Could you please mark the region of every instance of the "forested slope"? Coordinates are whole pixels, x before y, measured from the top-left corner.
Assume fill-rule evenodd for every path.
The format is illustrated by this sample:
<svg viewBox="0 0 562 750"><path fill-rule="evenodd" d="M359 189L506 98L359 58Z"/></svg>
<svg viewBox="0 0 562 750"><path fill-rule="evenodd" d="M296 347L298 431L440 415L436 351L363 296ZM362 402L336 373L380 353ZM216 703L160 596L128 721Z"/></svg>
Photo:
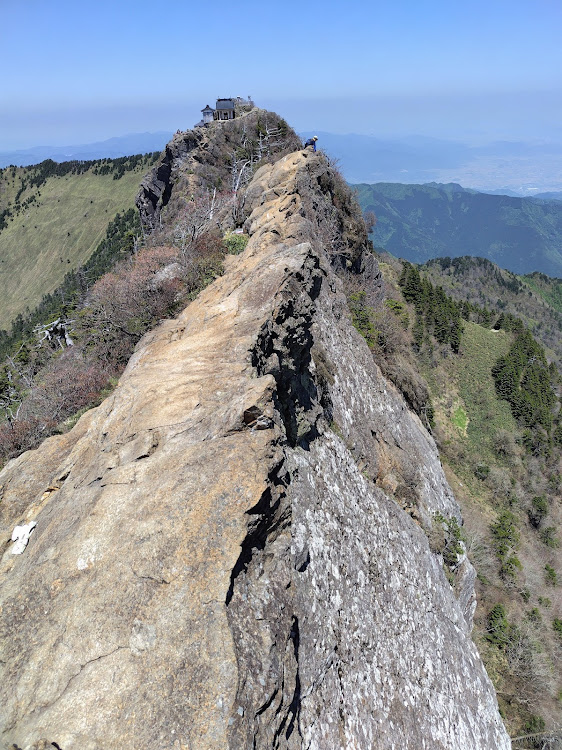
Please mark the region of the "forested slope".
<svg viewBox="0 0 562 750"><path fill-rule="evenodd" d="M554 276L562 276L562 203L558 201L485 194L463 188L455 184L442 185L438 184L410 185L395 183L379 183L372 185L362 184L354 186L363 210L375 212L377 222L371 236L375 245L384 248L394 255L420 264L436 257L478 256L486 258L515 273L523 274L538 271Z"/></svg>
<svg viewBox="0 0 562 750"><path fill-rule="evenodd" d="M491 317L498 311L515 315L520 318L538 340L546 347L550 357L555 359L558 364L562 361L562 280L539 273L520 276L501 268L487 259L463 256L458 258L440 258L429 261L422 266L423 273L437 286L442 286L447 293L458 301L466 301L483 308Z"/></svg>

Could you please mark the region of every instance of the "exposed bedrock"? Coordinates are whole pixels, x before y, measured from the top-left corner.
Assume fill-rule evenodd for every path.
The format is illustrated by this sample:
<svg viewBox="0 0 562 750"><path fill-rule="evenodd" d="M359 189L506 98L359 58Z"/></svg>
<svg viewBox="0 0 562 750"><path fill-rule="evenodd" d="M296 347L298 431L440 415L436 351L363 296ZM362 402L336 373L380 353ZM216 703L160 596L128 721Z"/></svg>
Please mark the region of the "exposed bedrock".
<svg viewBox="0 0 562 750"><path fill-rule="evenodd" d="M29 750L42 739L65 750L305 750L460 750L510 748L493 689L469 635L473 603L471 568L466 563L462 589L456 595L444 575L441 557L430 550L425 532L435 512L461 517L445 479L433 439L377 367L363 339L354 330L334 264L367 274L377 284L377 264L357 250L352 226L337 229L348 234L335 259L325 240L337 224L330 212L332 173L322 156L296 152L259 171L248 191L246 225L252 237L243 255L228 258L225 272L174 320L165 322L142 339L113 395L82 417L71 433L51 439L7 465L1 474L0 530L4 552L0 564L0 724L3 744ZM37 521L24 554L12 555L10 537L14 526ZM400 484L409 488L412 502L406 509L395 491Z"/></svg>
<svg viewBox="0 0 562 750"><path fill-rule="evenodd" d="M166 145L159 163L144 176L136 200L136 204L139 211L142 225L147 230L156 228L159 224L162 209L168 204L173 188L175 173L178 165L193 151L200 147L204 139L204 130L196 130L176 133L171 141Z"/></svg>

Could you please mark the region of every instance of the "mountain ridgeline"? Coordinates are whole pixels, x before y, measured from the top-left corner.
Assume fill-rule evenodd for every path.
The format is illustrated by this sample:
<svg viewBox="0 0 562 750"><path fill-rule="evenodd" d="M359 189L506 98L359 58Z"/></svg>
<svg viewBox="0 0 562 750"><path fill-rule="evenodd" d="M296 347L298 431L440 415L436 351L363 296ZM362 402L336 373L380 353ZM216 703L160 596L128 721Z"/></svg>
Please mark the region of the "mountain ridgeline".
<svg viewBox="0 0 562 750"><path fill-rule="evenodd" d="M5 628L0 726L3 739L22 748L177 748L318 748L484 748L509 746L481 658L498 692L501 714L517 747L557 746L561 686L558 666L562 623L558 533L562 521L560 381L562 282L538 272L519 277L480 257L437 258L420 267L373 250L354 195L324 155L307 153L283 118L256 108L240 118L177 134L141 181L136 204L107 223L105 238L48 294L37 307L19 315L0 343L6 356L0 370L0 452L6 467L0 476L0 522L5 541L0 570L0 627ZM99 178L117 186L155 159L149 156L111 162L56 164L52 161L7 177L8 226L15 227L49 186L72 180L73 192L88 191ZM12 555L11 532L37 522L21 557ZM61 213L60 231L73 231L77 216ZM23 618L18 602L34 600L36 607ZM50 232L37 213L37 234Z"/></svg>
<svg viewBox="0 0 562 750"><path fill-rule="evenodd" d="M467 557L461 512L444 472L430 428L444 413L437 401L434 421L424 408L432 388L414 368L417 356L462 357L468 320L460 326L455 302L440 294L419 306L424 330L416 353L411 343L415 298L403 299L393 266L373 254L361 213L344 180L322 154L304 151L291 128L278 115L256 109L234 120L176 134L142 184L137 199L144 236L137 250L84 293L66 324L74 344L60 334L54 359L40 358L52 343L44 335L6 375L5 394L17 373L31 373L32 385L16 394L6 430L16 430L23 410L34 425L33 409L45 408L62 383L58 362L68 362L86 391L95 361L105 362L103 375L116 374L132 353L116 388L95 408L78 412L67 428L6 464L1 474L0 633L0 730L4 744L30 750L51 745L65 750L216 749L301 750L508 748L512 746L499 712L495 691L471 636L476 573ZM502 666L519 622L494 588L481 619L492 615L499 645L486 642ZM512 726L542 718L525 709ZM499 331L506 346L512 333Z"/></svg>
<svg viewBox="0 0 562 750"><path fill-rule="evenodd" d="M375 245L412 262L421 263L437 257L477 256L489 259L503 268L519 274L538 272L562 278L562 201L486 194L463 188L455 184L443 184L410 185L395 183L378 183L373 185L361 184L354 186L363 212L372 211L378 219L371 236Z"/></svg>
<svg viewBox="0 0 562 750"><path fill-rule="evenodd" d="M137 133L108 139L104 141L87 144L49 147L37 147L8 152L0 152L0 168L16 166L26 166L35 165L46 160L50 160L61 163L76 161L86 162L95 160L128 158L133 154L160 153L171 137L172 133L161 131L154 133Z"/></svg>

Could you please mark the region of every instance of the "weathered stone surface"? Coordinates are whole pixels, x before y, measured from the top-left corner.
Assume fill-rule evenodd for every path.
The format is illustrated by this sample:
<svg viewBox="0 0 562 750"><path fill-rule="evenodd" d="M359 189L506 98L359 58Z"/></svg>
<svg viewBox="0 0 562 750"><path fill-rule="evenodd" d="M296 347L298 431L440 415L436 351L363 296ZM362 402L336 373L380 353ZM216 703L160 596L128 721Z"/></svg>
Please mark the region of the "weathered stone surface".
<svg viewBox="0 0 562 750"><path fill-rule="evenodd" d="M330 171L322 156L296 153L259 172L247 195L251 240L242 255L228 259L227 270L175 320L166 322L142 340L112 396L84 416L68 435L57 437L10 463L1 474L0 534L5 543L0 568L0 725L3 743L27 749L45 739L65 750L199 750L294 749L485 749L509 747L492 688L472 642L463 611L444 575L440 557L431 552L423 529L435 511L459 517L458 508L443 475L433 440L379 371L361 337L355 332L337 279L322 249L330 216L325 206ZM9 539L15 524L38 522L23 555L11 556ZM375 283L377 268L354 249L341 257L357 268L367 267Z"/></svg>

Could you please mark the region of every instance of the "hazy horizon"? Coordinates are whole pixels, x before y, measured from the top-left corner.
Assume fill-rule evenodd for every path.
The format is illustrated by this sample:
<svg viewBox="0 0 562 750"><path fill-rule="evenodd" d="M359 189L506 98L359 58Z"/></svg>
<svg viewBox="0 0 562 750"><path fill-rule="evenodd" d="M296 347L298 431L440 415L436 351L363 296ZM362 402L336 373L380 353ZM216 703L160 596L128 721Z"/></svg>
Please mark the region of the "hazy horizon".
<svg viewBox="0 0 562 750"><path fill-rule="evenodd" d="M315 133L320 136L319 145L330 157L335 158L345 177L350 183L364 183L391 182L424 184L432 182L453 183L486 192L500 190L519 195L562 191L562 143L527 143L519 141L496 141L490 144L470 145L459 140L455 141L417 135L387 138L354 134L340 135L319 130L302 131L298 133L304 140ZM103 141L57 146L40 145L28 150L0 152L0 169L13 164L24 166L35 164L49 158L59 161L110 158L161 150L173 134L170 130L114 136Z"/></svg>
<svg viewBox="0 0 562 750"><path fill-rule="evenodd" d="M3 78L0 106L0 151L95 142L128 133L184 130L200 119L200 110L219 96L252 95L258 105L279 112L297 131L322 130L336 134L355 133L384 137L414 135L461 141L474 145L506 140L562 142L562 54L558 36L562 21L562 6L550 0L497 0L493 3L477 0L468 6L435 0L422 4L409 0L399 4L350 2L344 6L331 0L316 9L288 0L281 13L274 7L247 0L232 4L219 0L211 8L172 0L161 13L145 0L100 1L92 6L57 0L46 5L38 0L0 5L6 61L11 61L10 74ZM217 53L216 28L229 42Z"/></svg>
<svg viewBox="0 0 562 750"><path fill-rule="evenodd" d="M320 130L339 135L367 135L382 139L420 137L460 142L470 145L484 145L499 141L534 143L562 143L562 130L559 101L554 94L532 92L527 94L459 96L373 98L368 101L354 98L290 100L253 97L258 106L278 112L298 131ZM4 113L0 122L0 151L5 152L44 146L64 146L90 143L145 132L170 132L191 128L200 118L200 111L208 102L212 106L217 96L207 96L196 102L170 103L166 106L130 105L95 107L91 105L66 109L21 109L16 112ZM514 116L519 111L528 115ZM479 118L474 117L474 112L480 112ZM233 96L244 92L234 91ZM502 112L497 112L501 102Z"/></svg>

